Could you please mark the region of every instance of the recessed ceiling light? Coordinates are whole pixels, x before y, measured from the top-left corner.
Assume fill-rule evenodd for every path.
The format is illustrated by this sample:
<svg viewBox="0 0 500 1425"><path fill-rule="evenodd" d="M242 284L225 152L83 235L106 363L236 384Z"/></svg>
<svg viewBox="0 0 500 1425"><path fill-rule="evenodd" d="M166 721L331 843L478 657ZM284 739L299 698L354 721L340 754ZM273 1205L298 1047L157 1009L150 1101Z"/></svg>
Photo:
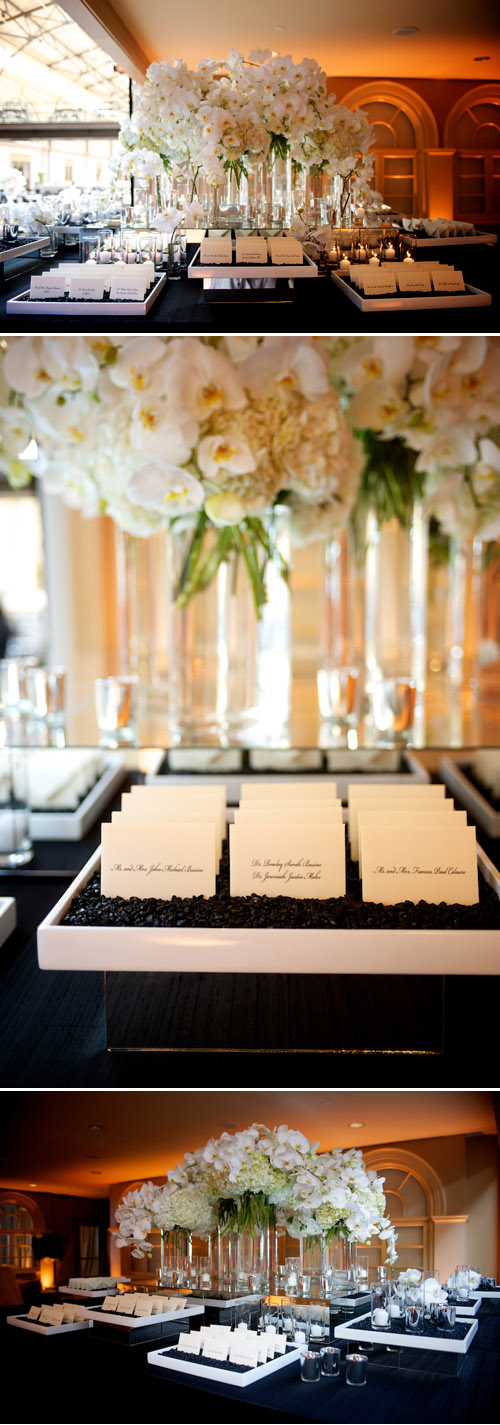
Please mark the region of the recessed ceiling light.
<svg viewBox="0 0 500 1425"><path fill-rule="evenodd" d="M402 26L404 27L399 27L393 30L392 34L396 36L410 36L416 33L420 33L419 27L413 26Z"/></svg>
<svg viewBox="0 0 500 1425"><path fill-rule="evenodd" d="M95 1132L104 1131L104 1125L96 1123L90 1123L88 1127L90 1131Z"/></svg>
<svg viewBox="0 0 500 1425"><path fill-rule="evenodd" d="M360 1128L363 1126L365 1126L363 1121L353 1121L348 1124L349 1127L354 1128Z"/></svg>
<svg viewBox="0 0 500 1425"><path fill-rule="evenodd" d="M102 1175L102 1174L101 1170L91 1170L91 1175Z"/></svg>
<svg viewBox="0 0 500 1425"><path fill-rule="evenodd" d="M230 1132L236 1130L238 1127L238 1123L229 1121L227 1122L220 1122L220 1127L225 1131Z"/></svg>
<svg viewBox="0 0 500 1425"><path fill-rule="evenodd" d="M35 1188L37 1187L37 1183L36 1182L32 1182L27 1185L31 1188Z"/></svg>
<svg viewBox="0 0 500 1425"><path fill-rule="evenodd" d="M275 25L274 28L275 31L284 31L285 28L284 25Z"/></svg>
<svg viewBox="0 0 500 1425"><path fill-rule="evenodd" d="M483 56L485 55L481 56L474 57L474 62L482 62L487 61L491 59L491 56Z"/></svg>

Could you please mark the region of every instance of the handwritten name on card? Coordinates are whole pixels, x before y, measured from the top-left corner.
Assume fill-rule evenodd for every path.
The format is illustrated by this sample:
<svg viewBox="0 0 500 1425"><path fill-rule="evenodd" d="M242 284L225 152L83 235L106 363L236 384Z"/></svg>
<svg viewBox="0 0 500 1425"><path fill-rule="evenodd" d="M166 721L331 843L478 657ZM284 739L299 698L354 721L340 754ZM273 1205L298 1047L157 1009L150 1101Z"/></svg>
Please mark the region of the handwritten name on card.
<svg viewBox="0 0 500 1425"><path fill-rule="evenodd" d="M30 300L49 300L64 297L65 289L65 280L64 275L57 271L32 276L30 280Z"/></svg>
<svg viewBox="0 0 500 1425"><path fill-rule="evenodd" d="M71 300L89 301L104 300L105 273L89 276L85 275L75 276L70 276L67 285L68 285L69 296Z"/></svg>
<svg viewBox="0 0 500 1425"><path fill-rule="evenodd" d="M216 865L214 827L210 824L198 823L145 826L141 823L136 825L132 822L120 825L104 823L102 829L101 893L106 896L113 896L169 899L173 896L190 897L199 895L209 897L215 895L215 871Z"/></svg>
<svg viewBox="0 0 500 1425"><path fill-rule="evenodd" d="M445 828L451 824L459 826L467 826L467 817L465 811L454 811L443 814L433 807L430 811L418 809L408 811L380 810L363 810L358 812L359 866L361 876L362 872L363 830L365 826L393 827L423 827L428 826Z"/></svg>
<svg viewBox="0 0 500 1425"><path fill-rule="evenodd" d="M199 1355L200 1353L202 1342L198 1333L184 1332L180 1332L179 1339L177 1345L177 1349L183 1352L194 1355Z"/></svg>
<svg viewBox="0 0 500 1425"><path fill-rule="evenodd" d="M345 895L345 832L342 824L294 826L288 822L283 825L234 825L230 827L230 895L291 896L295 898L333 898Z"/></svg>
<svg viewBox="0 0 500 1425"><path fill-rule="evenodd" d="M111 273L110 300L119 302L124 301L144 301L147 284L147 278L136 269L133 273L124 271L118 275Z"/></svg>
<svg viewBox="0 0 500 1425"><path fill-rule="evenodd" d="M447 270L442 273L434 269L432 272L432 283L435 292L459 292L465 290L464 278L462 271L452 270Z"/></svg>
<svg viewBox="0 0 500 1425"><path fill-rule="evenodd" d="M471 905L479 900L475 828L451 825L449 827L413 829L366 827L363 832L363 871L362 890L363 900L388 904L396 904L402 901Z"/></svg>

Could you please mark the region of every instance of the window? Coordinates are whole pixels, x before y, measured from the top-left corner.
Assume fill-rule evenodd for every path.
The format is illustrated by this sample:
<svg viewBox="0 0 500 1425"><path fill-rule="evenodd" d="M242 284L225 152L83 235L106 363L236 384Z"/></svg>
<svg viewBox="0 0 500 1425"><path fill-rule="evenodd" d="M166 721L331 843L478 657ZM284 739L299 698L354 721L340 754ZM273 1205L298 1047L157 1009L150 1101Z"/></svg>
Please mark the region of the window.
<svg viewBox="0 0 500 1425"><path fill-rule="evenodd" d="M25 1207L14 1201L3 1201L0 1205L0 1264L10 1266L17 1270L28 1270L33 1267L33 1257L31 1240L33 1232L33 1219Z"/></svg>
<svg viewBox="0 0 500 1425"><path fill-rule="evenodd" d="M66 182L72 182L73 178L73 166L72 162L66 162L65 164L64 177Z"/></svg>

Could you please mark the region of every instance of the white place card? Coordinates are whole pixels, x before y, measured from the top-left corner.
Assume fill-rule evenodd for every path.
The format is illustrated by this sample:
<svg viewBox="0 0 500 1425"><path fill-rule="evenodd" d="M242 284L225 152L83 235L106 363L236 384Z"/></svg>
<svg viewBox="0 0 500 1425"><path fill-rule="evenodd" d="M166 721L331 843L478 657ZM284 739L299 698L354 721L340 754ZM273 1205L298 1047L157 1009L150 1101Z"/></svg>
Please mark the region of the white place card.
<svg viewBox="0 0 500 1425"><path fill-rule="evenodd" d="M449 828L406 828L365 827L363 834L363 873L362 892L363 900L387 904L395 904L402 901L472 905L479 901L475 827L460 827L450 824Z"/></svg>
<svg viewBox="0 0 500 1425"><path fill-rule="evenodd" d="M451 798L444 798L439 800L433 797L406 800L383 795L378 799L356 800L348 809L348 821L351 858L357 861L359 857L359 838L358 815L361 810L375 810L380 809L411 812L418 809L431 811L435 809L448 816L452 815L454 810L454 804Z"/></svg>
<svg viewBox="0 0 500 1425"><path fill-rule="evenodd" d="M135 1314L135 1295L132 1293L128 1293L123 1295L120 1302L119 1313L121 1315L131 1316Z"/></svg>
<svg viewBox="0 0 500 1425"><path fill-rule="evenodd" d="M454 811L450 814L441 812L433 807L430 811L417 809L409 811L380 810L362 810L358 812L359 870L362 875L363 832L364 826L403 827L422 827L429 826L445 828L451 824L459 826L467 826L467 816L465 811Z"/></svg>
<svg viewBox="0 0 500 1425"><path fill-rule="evenodd" d="M134 1314L137 1318L142 1316L148 1317L153 1314L151 1307L151 1299L146 1295L144 1299L136 1298L135 1310Z"/></svg>
<svg viewBox="0 0 500 1425"><path fill-rule="evenodd" d="M43 1325L52 1325L59 1324L58 1320L54 1315L53 1307L46 1305L42 1306L39 1318L39 1323Z"/></svg>
<svg viewBox="0 0 500 1425"><path fill-rule="evenodd" d="M301 243L296 239L292 237L272 237L268 239L268 251L273 265L303 265L304 257Z"/></svg>
<svg viewBox="0 0 500 1425"><path fill-rule="evenodd" d="M234 815L234 824L254 824L260 820L265 823L277 823L282 822L285 814L287 820L299 824L315 823L320 824L343 823L342 804L325 805L317 803L312 806L308 803L287 803L285 808L282 801L279 805L253 802L236 809Z"/></svg>
<svg viewBox="0 0 500 1425"><path fill-rule="evenodd" d="M64 1304L57 1303L53 1305L52 1310L54 1318L59 1324L62 1324L64 1313Z"/></svg>
<svg viewBox="0 0 500 1425"><path fill-rule="evenodd" d="M117 1310L120 1297L116 1295L112 1296L106 1296L102 1304L102 1310L108 1312L116 1312Z"/></svg>
<svg viewBox="0 0 500 1425"><path fill-rule="evenodd" d="M400 270L397 274L397 284L401 292L431 292L431 286L430 273L427 271L419 272L420 263L415 263L411 265L409 263L404 270Z"/></svg>
<svg viewBox="0 0 500 1425"><path fill-rule="evenodd" d="M254 798L266 801L278 798L304 799L310 801L325 797L337 799L337 786L334 780L308 782L303 783L294 781L286 782L264 782L257 780L242 781L241 788L240 804L250 798Z"/></svg>
<svg viewBox="0 0 500 1425"><path fill-rule="evenodd" d="M200 262L205 265L232 265L232 240L230 235L214 238L202 238L200 246Z"/></svg>
<svg viewBox="0 0 500 1425"><path fill-rule="evenodd" d="M452 270L448 270L442 273L435 269L431 273L433 287L435 292L453 292L465 291L464 277L462 271Z"/></svg>
<svg viewBox="0 0 500 1425"><path fill-rule="evenodd" d="M216 865L219 866L222 852L222 840L214 813L206 813L200 812L195 816L193 807L179 807L170 811L158 806L153 809L142 809L142 804L125 808L118 812L113 812L111 818L112 825L132 825L135 829L140 825L149 826L153 825L160 826L194 823L212 825L214 835L214 853L216 857Z"/></svg>
<svg viewBox="0 0 500 1425"><path fill-rule="evenodd" d="M63 1324L72 1324L75 1320L75 1309L73 1305L69 1303L65 1303L63 1309Z"/></svg>
<svg viewBox="0 0 500 1425"><path fill-rule="evenodd" d="M286 1350L287 1342L287 1338L282 1334L277 1334L274 1339L274 1354L285 1354Z"/></svg>
<svg viewBox="0 0 500 1425"><path fill-rule="evenodd" d="M282 825L232 825L229 830L230 840L230 894L243 896L255 894L267 896L291 896L295 898L333 898L345 895L345 831L342 824L293 826L288 821Z"/></svg>
<svg viewBox="0 0 500 1425"><path fill-rule="evenodd" d="M216 1340L208 1338L203 1342L201 1356L224 1362L228 1359L229 1343L223 1339Z"/></svg>
<svg viewBox="0 0 500 1425"><path fill-rule="evenodd" d="M267 245L266 241L263 237L255 236L236 236L236 263L251 264L267 264Z"/></svg>
<svg viewBox="0 0 500 1425"><path fill-rule="evenodd" d="M366 296L375 296L387 294L396 293L397 289L396 282L396 274L391 267L388 271L387 264L383 263L379 268L365 266L359 275L359 283Z"/></svg>
<svg viewBox="0 0 500 1425"><path fill-rule="evenodd" d="M32 1321L36 1321L39 1319L41 1312L41 1308L37 1306L32 1306L29 1310L27 1314L27 1319Z"/></svg>
<svg viewBox="0 0 500 1425"><path fill-rule="evenodd" d="M191 1355L199 1355L202 1345L202 1341L198 1332L194 1333L186 1332L181 1332L177 1344L177 1349Z"/></svg>
<svg viewBox="0 0 500 1425"><path fill-rule="evenodd" d="M109 275L107 274L98 272L97 274L81 274L69 277L67 284L70 300L90 301L97 300L103 300L105 282L109 286Z"/></svg>
<svg viewBox="0 0 500 1425"><path fill-rule="evenodd" d="M214 827L210 824L196 823L147 826L125 822L119 825L104 823L102 827L101 892L104 896L113 896L169 899L173 896L190 897L199 895L209 897L215 895L216 865Z"/></svg>
<svg viewBox="0 0 500 1425"><path fill-rule="evenodd" d="M148 786L137 785L132 787L130 795L149 809L156 805L171 808L193 806L195 821L198 808L208 810L217 809L220 833L224 837L226 820L226 792L224 786L208 787L176 786L172 787ZM124 794L121 805L124 806L124 798L130 794Z"/></svg>
<svg viewBox="0 0 500 1425"><path fill-rule="evenodd" d="M438 798L444 798L446 791L445 783L412 783L409 778L409 785L402 783L394 784L375 782L371 781L348 784L347 791L349 805L358 798L372 796L380 798L385 795L395 798L399 797L403 799L413 797L417 798L428 795Z"/></svg>
<svg viewBox="0 0 500 1425"><path fill-rule="evenodd" d="M110 301L144 301L147 284L147 278L142 273L142 268L137 265L132 270L121 270L118 274L113 271L111 272Z"/></svg>
<svg viewBox="0 0 500 1425"><path fill-rule="evenodd" d="M51 300L64 297L65 291L65 280L64 275L59 273L57 270L45 273L31 276L30 283L30 300Z"/></svg>
<svg viewBox="0 0 500 1425"><path fill-rule="evenodd" d="M231 1341L229 1349L229 1358L233 1363L251 1367L256 1367L259 1359L259 1341L257 1337L250 1333L241 1333L237 1332Z"/></svg>

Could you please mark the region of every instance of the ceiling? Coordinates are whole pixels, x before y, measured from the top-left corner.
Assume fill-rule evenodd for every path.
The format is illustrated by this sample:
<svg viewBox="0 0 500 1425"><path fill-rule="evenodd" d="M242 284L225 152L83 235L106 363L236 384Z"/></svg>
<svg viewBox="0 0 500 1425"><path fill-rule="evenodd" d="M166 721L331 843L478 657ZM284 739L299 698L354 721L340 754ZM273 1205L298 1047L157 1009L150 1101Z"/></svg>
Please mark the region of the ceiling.
<svg viewBox="0 0 500 1425"><path fill-rule="evenodd" d="M251 6L235 5L232 0L190 0L186 6L165 4L163 0L98 0L65 0L65 7L85 27L103 24L110 44L119 31L126 49L124 35L127 31L136 62L140 52L148 60L180 56L193 65L206 56L224 57L232 47L246 53L255 48L267 48L283 54L290 53L296 62L306 56L316 58L329 75L380 78L467 78L481 80L500 77L500 38L497 0L443 0L437 5L434 0L378 0L351 0L346 4L330 0L253 0ZM393 36L394 28L416 25L420 33L405 37ZM487 62L475 63L476 56L491 56Z"/></svg>
<svg viewBox="0 0 500 1425"><path fill-rule="evenodd" d="M493 1094L485 1091L408 1091L333 1090L159 1091L3 1092L2 1101L4 1128L0 1150L0 1186L60 1193L107 1196L110 1184L164 1175L185 1152L201 1146L211 1137L245 1128L253 1122L264 1122L270 1127L284 1123L305 1133L312 1141L319 1140L321 1150L350 1146L366 1147L384 1143L468 1133L496 1134ZM354 1121L363 1123L358 1130L348 1126ZM90 1129L92 1124L101 1125L98 1131Z"/></svg>

